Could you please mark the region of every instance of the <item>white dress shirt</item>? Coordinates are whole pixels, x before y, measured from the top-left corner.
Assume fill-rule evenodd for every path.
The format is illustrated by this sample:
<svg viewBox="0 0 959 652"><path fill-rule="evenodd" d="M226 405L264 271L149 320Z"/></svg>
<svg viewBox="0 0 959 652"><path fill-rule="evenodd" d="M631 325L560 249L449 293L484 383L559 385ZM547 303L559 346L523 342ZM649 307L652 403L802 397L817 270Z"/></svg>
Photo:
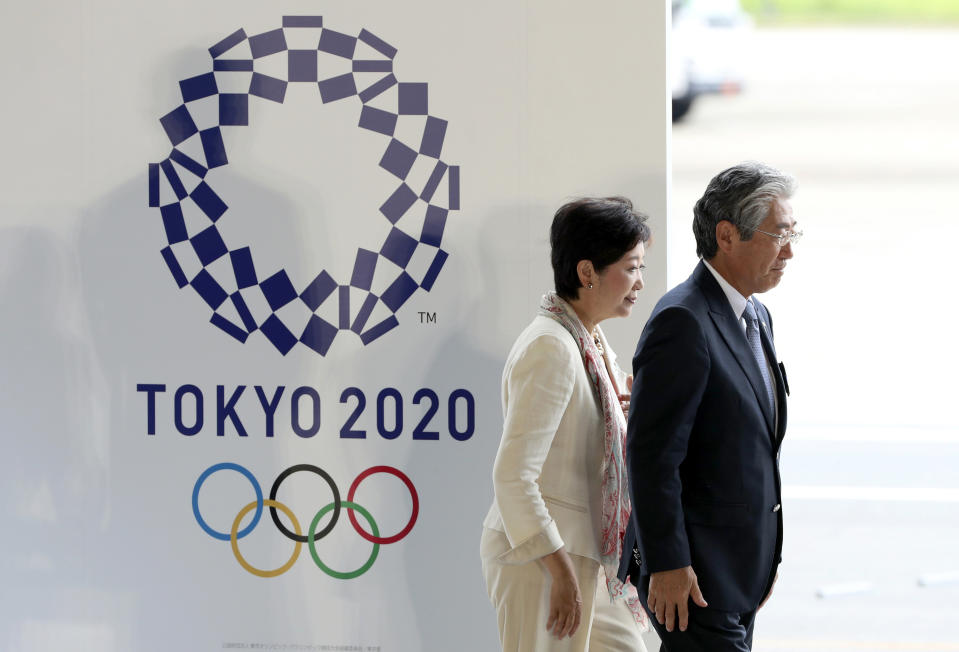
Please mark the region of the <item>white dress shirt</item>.
<svg viewBox="0 0 959 652"><path fill-rule="evenodd" d="M751 300L751 296L748 298L744 297L718 272L705 259L701 260L717 281L727 298L745 334L747 328L744 316L745 307L747 302ZM772 366L772 361L769 360L764 351L769 378L774 382L775 376ZM778 417L779 399L775 390L773 396L775 413L775 417L778 424ZM762 323L762 327L766 327L766 323Z"/></svg>
<svg viewBox="0 0 959 652"><path fill-rule="evenodd" d="M709 262L703 259L704 264L717 281L727 298L732 308L734 314L739 321L745 333L746 325L743 316L744 311L749 298L743 296L718 272L711 266Z"/></svg>

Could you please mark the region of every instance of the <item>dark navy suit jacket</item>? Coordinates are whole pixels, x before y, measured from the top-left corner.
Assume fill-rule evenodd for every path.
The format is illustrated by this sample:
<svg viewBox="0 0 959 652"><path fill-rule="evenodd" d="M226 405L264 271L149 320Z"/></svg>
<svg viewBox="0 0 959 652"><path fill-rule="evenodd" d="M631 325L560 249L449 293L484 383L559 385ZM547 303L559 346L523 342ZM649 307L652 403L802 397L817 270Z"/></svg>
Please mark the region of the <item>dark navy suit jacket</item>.
<svg viewBox="0 0 959 652"><path fill-rule="evenodd" d="M689 278L660 299L642 333L633 361L633 382L626 451L633 508L633 526L627 532L619 575L630 574L634 584L651 573L692 565L703 594L711 608L734 612L754 611L770 589L780 558L782 543L781 489L778 458L786 423L787 382L773 345L772 322L765 307L753 298L761 324L761 340L772 368L778 404L778 418L769 403L760 370L747 342L745 332L716 279L701 261Z"/></svg>

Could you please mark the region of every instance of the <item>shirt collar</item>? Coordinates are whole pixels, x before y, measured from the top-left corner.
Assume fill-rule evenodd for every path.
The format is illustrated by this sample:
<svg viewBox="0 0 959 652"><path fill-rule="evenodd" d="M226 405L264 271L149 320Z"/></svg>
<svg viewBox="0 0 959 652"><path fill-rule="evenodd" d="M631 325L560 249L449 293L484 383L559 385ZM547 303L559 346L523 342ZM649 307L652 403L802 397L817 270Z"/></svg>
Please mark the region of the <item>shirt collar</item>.
<svg viewBox="0 0 959 652"><path fill-rule="evenodd" d="M741 320L745 309L748 298L744 297L718 272L704 259L702 261L717 281L727 298L735 316Z"/></svg>

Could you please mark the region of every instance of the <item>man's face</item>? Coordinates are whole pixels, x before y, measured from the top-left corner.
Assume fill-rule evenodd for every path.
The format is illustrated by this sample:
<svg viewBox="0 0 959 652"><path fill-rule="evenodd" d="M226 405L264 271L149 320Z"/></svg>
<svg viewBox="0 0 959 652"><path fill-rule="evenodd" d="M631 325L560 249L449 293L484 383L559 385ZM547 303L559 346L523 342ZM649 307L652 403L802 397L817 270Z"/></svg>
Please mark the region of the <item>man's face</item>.
<svg viewBox="0 0 959 652"><path fill-rule="evenodd" d="M740 289L747 298L751 294L765 292L778 285L783 276L787 261L793 257L792 246L789 242L783 247L779 246L776 238L757 231L750 240L740 240L737 233L733 240L730 261ZM796 225L790 203L784 199L776 199L772 203L766 217L757 230L779 235L794 231Z"/></svg>

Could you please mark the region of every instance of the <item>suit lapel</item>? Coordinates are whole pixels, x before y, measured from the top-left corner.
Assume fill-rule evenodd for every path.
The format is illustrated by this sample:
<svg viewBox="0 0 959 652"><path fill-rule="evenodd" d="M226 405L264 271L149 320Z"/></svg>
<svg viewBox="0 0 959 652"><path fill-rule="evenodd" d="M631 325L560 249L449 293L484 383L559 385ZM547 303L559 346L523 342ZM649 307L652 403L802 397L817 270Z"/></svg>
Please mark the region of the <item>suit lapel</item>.
<svg viewBox="0 0 959 652"><path fill-rule="evenodd" d="M781 442L785 431L787 398L785 380L779 366L772 335L767 324L765 307L763 306L762 313L760 317L761 327L761 339L765 354L770 362L776 386L776 392L779 412L775 438L777 449Z"/></svg>
<svg viewBox="0 0 959 652"><path fill-rule="evenodd" d="M775 437L773 406L769 405L768 397L759 367L750 349L743 329L738 319L734 314L727 298L716 280L701 261L694 274L698 277L697 282L702 289L709 305L710 317L745 374L764 415L771 439Z"/></svg>

